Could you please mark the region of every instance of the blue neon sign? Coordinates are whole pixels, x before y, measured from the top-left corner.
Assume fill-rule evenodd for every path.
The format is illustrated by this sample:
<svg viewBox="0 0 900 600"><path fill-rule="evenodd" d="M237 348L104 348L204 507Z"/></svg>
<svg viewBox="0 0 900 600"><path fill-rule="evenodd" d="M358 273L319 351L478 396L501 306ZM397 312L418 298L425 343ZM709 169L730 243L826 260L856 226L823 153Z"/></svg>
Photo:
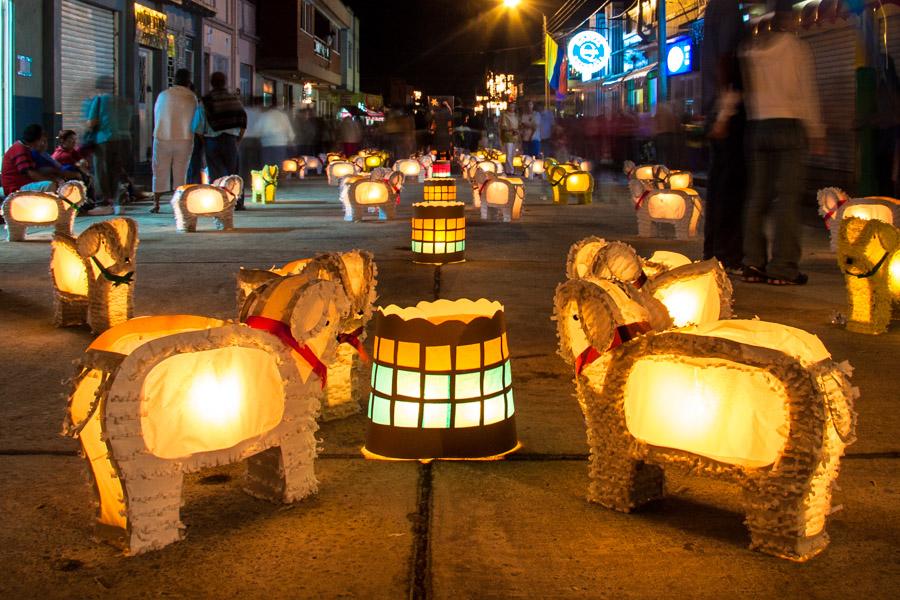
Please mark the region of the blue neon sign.
<svg viewBox="0 0 900 600"><path fill-rule="evenodd" d="M669 75L677 75L687 73L692 70L692 46L690 38L682 38L672 41L667 49L666 62L667 68Z"/></svg>

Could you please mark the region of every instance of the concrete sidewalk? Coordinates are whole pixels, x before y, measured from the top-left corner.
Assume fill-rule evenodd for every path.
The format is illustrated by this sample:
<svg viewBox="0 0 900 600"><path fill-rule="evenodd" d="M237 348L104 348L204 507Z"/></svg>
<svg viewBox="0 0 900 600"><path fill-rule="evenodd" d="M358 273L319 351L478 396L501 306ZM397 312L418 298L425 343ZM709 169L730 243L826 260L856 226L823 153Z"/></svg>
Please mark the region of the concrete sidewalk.
<svg viewBox="0 0 900 600"><path fill-rule="evenodd" d="M666 248L699 257L700 243L638 239L630 201L621 182L601 177L593 206L553 207L542 184L529 184L524 217L513 224L483 223L470 211L466 262L440 269L440 298L495 298L506 305L521 452L501 462L444 462L429 464L365 461L358 452L364 441L365 419L361 415L322 425L319 496L286 508L252 499L240 490L241 465L208 470L186 479L182 519L188 528L185 541L133 559L91 539L94 508L76 442L59 436L72 364L93 338L85 328L53 329L48 268L50 231L31 234L27 243L0 243L0 359L5 366L0 393L0 501L6 525L0 531L0 597L247 597L474 598L551 597L794 598L895 597L900 578L900 413L898 409L900 324L878 338L852 334L830 323L835 312L845 311L843 284L822 228L804 228L805 264L811 283L797 289L735 283L737 315L781 322L818 334L837 360L851 360L860 390L858 442L849 449L833 504L842 508L828 520L832 546L809 563L797 564L750 552L736 487L673 473L667 480L670 497L628 516L586 503L587 474L585 429L568 366L556 354L556 333L550 318L554 288L563 278L568 245L589 235L628 241L643 254ZM143 204L127 209L140 226L136 289L136 315L187 313L234 318L234 275L239 266L266 267L319 252L360 248L374 251L379 269L379 304L409 304L434 297L435 269L410 263L408 205L422 197L420 184L407 186L396 222L344 223L336 189L314 178L280 187L277 203L237 213L235 232L216 232L203 220L198 234L176 234L170 208L151 216ZM99 218L78 218L78 232ZM470 190L460 182L459 196L469 202Z"/></svg>

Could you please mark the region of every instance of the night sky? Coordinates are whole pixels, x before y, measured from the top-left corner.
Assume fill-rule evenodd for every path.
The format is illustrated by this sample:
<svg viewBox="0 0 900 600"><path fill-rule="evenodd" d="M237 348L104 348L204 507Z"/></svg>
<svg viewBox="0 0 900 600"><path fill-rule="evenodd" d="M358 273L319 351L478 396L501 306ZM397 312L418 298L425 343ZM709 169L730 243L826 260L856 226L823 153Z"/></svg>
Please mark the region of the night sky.
<svg viewBox="0 0 900 600"><path fill-rule="evenodd" d="M387 93L386 84L389 77L400 77L427 94L460 96L465 103L470 103L476 93L482 93L484 75L487 70L516 71L541 55L541 9L550 16L563 1L523 0L521 7L512 13L502 7L500 0L380 0L344 0L360 19L360 41L361 85L364 92Z"/></svg>

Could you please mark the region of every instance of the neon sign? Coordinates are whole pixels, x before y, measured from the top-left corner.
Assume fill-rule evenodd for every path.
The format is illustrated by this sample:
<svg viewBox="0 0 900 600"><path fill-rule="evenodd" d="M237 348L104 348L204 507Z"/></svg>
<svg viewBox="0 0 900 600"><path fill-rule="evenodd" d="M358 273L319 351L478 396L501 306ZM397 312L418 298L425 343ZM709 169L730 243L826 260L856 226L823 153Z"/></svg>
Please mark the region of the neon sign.
<svg viewBox="0 0 900 600"><path fill-rule="evenodd" d="M611 57L611 48L605 37L596 31L586 30L575 34L567 44L568 65L581 74L583 81L587 81L606 67Z"/></svg>
<svg viewBox="0 0 900 600"><path fill-rule="evenodd" d="M686 73L692 71L692 47L690 39L683 38L669 43L671 44L668 48L666 58L666 63L669 75L676 75Z"/></svg>

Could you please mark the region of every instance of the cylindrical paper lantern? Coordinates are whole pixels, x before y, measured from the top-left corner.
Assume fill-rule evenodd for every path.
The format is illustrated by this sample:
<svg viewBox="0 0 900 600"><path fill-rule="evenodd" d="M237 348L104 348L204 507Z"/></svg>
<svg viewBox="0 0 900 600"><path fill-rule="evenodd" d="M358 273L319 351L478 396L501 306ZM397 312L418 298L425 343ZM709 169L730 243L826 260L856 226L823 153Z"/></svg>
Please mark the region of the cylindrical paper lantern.
<svg viewBox="0 0 900 600"><path fill-rule="evenodd" d="M455 201L457 197L456 194L456 183L454 179L450 178L430 178L425 180L424 184L423 197L424 201Z"/></svg>
<svg viewBox="0 0 900 600"><path fill-rule="evenodd" d="M511 371L503 308L499 302L464 300L421 302L414 307L402 308L393 305L376 311L374 356L372 387L368 409L369 423L365 451L368 456L402 459L483 458L505 454L517 448Z"/></svg>
<svg viewBox="0 0 900 600"><path fill-rule="evenodd" d="M411 244L414 262L428 264L442 264L465 261L465 203L452 201L453 202L427 202L413 204L412 233Z"/></svg>
<svg viewBox="0 0 900 600"><path fill-rule="evenodd" d="M434 162L432 169L432 173L433 177L438 178L449 178L451 175L451 162L448 160L439 160Z"/></svg>

